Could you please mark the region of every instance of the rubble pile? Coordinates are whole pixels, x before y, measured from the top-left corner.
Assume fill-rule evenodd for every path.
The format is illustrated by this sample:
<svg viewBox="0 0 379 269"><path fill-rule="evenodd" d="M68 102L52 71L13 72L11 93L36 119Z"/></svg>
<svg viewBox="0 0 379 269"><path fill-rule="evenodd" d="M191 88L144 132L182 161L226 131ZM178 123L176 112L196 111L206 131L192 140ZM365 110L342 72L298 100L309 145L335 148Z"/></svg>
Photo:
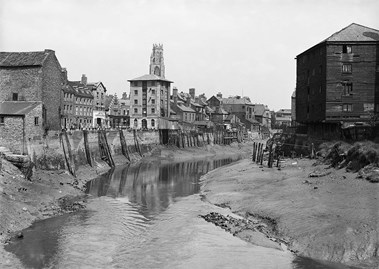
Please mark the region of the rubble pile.
<svg viewBox="0 0 379 269"><path fill-rule="evenodd" d="M363 178L372 182L379 182L379 145L375 143L368 141L363 142L357 142L352 145L344 142L329 143L325 143L320 146L320 150L318 153L319 156L323 157L324 162L335 168L340 169L345 168L349 172L358 172L358 178Z"/></svg>

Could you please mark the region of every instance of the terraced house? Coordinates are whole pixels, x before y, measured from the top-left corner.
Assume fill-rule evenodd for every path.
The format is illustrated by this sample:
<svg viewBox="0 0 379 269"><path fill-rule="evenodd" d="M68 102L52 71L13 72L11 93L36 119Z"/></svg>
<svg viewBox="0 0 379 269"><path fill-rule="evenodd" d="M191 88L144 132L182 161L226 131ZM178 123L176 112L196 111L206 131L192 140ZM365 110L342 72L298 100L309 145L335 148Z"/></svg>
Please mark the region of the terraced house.
<svg viewBox="0 0 379 269"><path fill-rule="evenodd" d="M295 57L297 62L296 101L296 121L307 127L308 135L327 138L339 138L341 128L354 124L367 123L372 122L374 114L379 112L379 30L353 23Z"/></svg>

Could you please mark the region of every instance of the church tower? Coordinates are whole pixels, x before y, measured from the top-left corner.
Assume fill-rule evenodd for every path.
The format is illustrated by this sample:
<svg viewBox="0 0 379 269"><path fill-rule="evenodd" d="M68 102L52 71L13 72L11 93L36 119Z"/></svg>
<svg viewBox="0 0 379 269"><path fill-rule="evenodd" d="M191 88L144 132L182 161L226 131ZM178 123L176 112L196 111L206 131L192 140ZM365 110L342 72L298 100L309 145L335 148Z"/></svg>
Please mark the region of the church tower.
<svg viewBox="0 0 379 269"><path fill-rule="evenodd" d="M150 59L150 70L149 74L152 75L156 75L160 77L165 78L165 70L163 54L163 45L161 44L153 44L153 50Z"/></svg>

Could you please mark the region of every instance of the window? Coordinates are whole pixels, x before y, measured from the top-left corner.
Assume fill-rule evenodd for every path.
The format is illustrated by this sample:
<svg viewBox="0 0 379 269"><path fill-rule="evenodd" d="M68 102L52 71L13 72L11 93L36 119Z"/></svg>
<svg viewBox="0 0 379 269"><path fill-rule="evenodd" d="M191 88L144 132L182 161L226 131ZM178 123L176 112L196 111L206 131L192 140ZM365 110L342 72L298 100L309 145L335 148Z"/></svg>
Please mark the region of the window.
<svg viewBox="0 0 379 269"><path fill-rule="evenodd" d="M137 87L138 85L138 81L132 81L132 86Z"/></svg>
<svg viewBox="0 0 379 269"><path fill-rule="evenodd" d="M352 65L350 64L343 64L342 67L342 73L352 73Z"/></svg>
<svg viewBox="0 0 379 269"><path fill-rule="evenodd" d="M155 114L155 108L151 108L151 114Z"/></svg>
<svg viewBox="0 0 379 269"><path fill-rule="evenodd" d="M343 104L343 109L342 110L346 112L351 112L352 110L352 104Z"/></svg>
<svg viewBox="0 0 379 269"><path fill-rule="evenodd" d="M157 94L155 93L155 89L152 89L152 95L153 95Z"/></svg>
<svg viewBox="0 0 379 269"><path fill-rule="evenodd" d="M155 80L154 82L153 80L151 83L151 86L155 86L156 84Z"/></svg>
<svg viewBox="0 0 379 269"><path fill-rule="evenodd" d="M18 101L18 93L13 93L12 98L13 101Z"/></svg>
<svg viewBox="0 0 379 269"><path fill-rule="evenodd" d="M343 82L342 81L343 89L343 95L352 95L353 87L351 86L353 86L351 82L345 82L347 81Z"/></svg>
<svg viewBox="0 0 379 269"><path fill-rule="evenodd" d="M134 101L135 106L136 105L138 104L138 100L136 98Z"/></svg>
<svg viewBox="0 0 379 269"><path fill-rule="evenodd" d="M352 46L350 45L343 45L343 53L347 53L348 54L352 53Z"/></svg>
<svg viewBox="0 0 379 269"><path fill-rule="evenodd" d="M151 127L155 127L155 120L153 118L151 121Z"/></svg>
<svg viewBox="0 0 379 269"><path fill-rule="evenodd" d="M138 113L138 108L134 108L134 113Z"/></svg>
<svg viewBox="0 0 379 269"><path fill-rule="evenodd" d="M151 102L153 104L155 104L155 99L152 99Z"/></svg>
<svg viewBox="0 0 379 269"><path fill-rule="evenodd" d="M0 125L4 125L5 123L5 117L1 116L0 119Z"/></svg>
<svg viewBox="0 0 379 269"><path fill-rule="evenodd" d="M134 90L134 95L138 95L138 90Z"/></svg>
<svg viewBox="0 0 379 269"><path fill-rule="evenodd" d="M39 117L34 117L34 122L35 126L38 126L39 124Z"/></svg>

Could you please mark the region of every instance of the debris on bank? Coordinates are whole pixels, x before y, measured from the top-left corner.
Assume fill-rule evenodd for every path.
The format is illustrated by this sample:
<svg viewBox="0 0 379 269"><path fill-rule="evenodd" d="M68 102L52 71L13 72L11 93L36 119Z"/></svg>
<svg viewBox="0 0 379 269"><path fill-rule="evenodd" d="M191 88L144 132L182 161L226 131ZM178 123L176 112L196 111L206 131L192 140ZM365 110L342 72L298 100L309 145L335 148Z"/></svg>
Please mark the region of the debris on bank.
<svg viewBox="0 0 379 269"><path fill-rule="evenodd" d="M276 227L270 227L271 225L267 224L260 220L256 219L240 218L236 218L229 215L225 216L219 213L215 212L211 212L205 215L198 215L202 218L208 222L210 222L230 233L234 236L238 237L243 240L260 246L269 247L281 250L286 250L289 243L285 240L281 238L274 237L276 229Z"/></svg>
<svg viewBox="0 0 379 269"><path fill-rule="evenodd" d="M345 142L340 142L328 143L324 143L320 145L320 150L317 154L323 158L324 162L335 168L340 169L345 168L349 172L358 172L358 178L363 178L371 182L379 183L379 144L369 141L361 142L357 142L352 145Z"/></svg>

